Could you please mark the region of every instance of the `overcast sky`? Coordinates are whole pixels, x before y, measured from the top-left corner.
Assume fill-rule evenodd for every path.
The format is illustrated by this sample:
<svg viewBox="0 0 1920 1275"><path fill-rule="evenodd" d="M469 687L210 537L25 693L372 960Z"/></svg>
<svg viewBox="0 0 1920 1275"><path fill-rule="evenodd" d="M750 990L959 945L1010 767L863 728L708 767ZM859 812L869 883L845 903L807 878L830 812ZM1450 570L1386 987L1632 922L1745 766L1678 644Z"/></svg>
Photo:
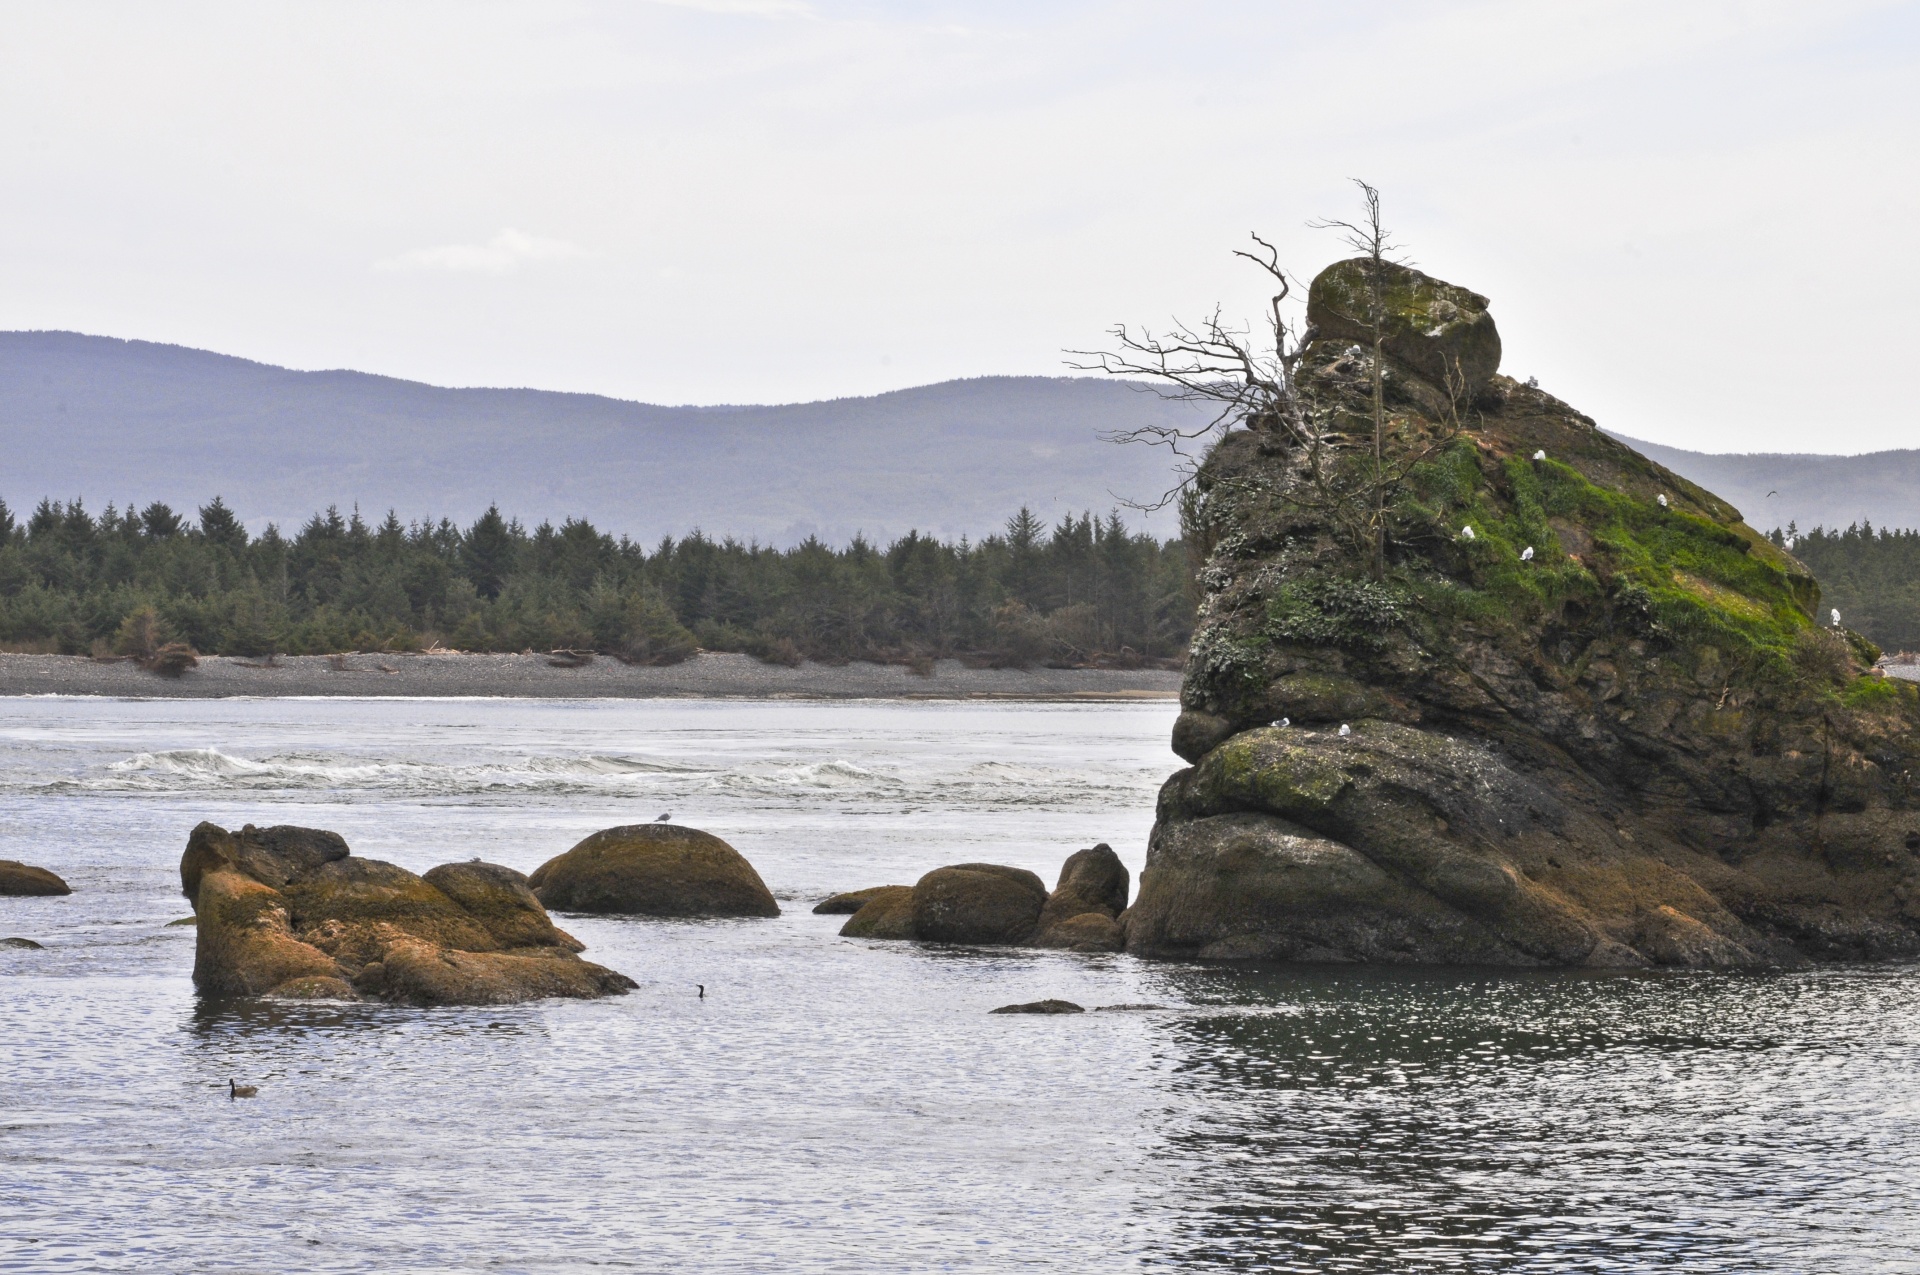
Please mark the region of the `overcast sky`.
<svg viewBox="0 0 1920 1275"><path fill-rule="evenodd" d="M680 0L676 3L24 3L0 3L0 328L59 328L187 344L301 368L352 367L449 385L525 385L663 402L774 402L858 394L986 373L1061 373L1063 348L1098 344L1110 323L1259 310L1263 289L1229 254L1259 228L1304 278L1342 252L1309 218L1354 213L1349 176L1380 186L1390 222L1421 268L1491 296L1506 363L1622 433L1705 450L1855 451L1920 444L1911 384L1920 336L1920 5L1855 1L1523 0L1481 3L918 3L913 0Z"/></svg>

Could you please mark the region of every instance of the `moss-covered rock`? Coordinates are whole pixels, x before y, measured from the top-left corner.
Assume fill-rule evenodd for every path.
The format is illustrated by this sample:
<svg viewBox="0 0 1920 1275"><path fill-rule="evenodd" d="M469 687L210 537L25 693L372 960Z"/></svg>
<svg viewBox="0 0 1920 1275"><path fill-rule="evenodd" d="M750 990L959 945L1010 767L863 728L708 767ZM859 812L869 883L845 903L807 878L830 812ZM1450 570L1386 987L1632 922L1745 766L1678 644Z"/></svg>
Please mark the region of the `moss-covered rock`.
<svg viewBox="0 0 1920 1275"><path fill-rule="evenodd" d="M894 940L909 940L917 937L914 927L913 887L888 886L861 892L867 896L865 902L850 917L839 932L842 937Z"/></svg>
<svg viewBox="0 0 1920 1275"><path fill-rule="evenodd" d="M940 868L924 875L913 888L912 909L914 937L931 942L973 944L1021 944L1033 937L1048 894L1041 880L1030 871L992 864L970 863Z"/></svg>
<svg viewBox="0 0 1920 1275"><path fill-rule="evenodd" d="M724 840L695 829L660 822L607 829L587 837L565 853L544 863L528 879L542 905L560 911L675 917L770 917L780 915L777 903L751 864Z"/></svg>
<svg viewBox="0 0 1920 1275"><path fill-rule="evenodd" d="M1549 394L1492 374L1498 347L1482 298L1410 271L1390 275L1389 384L1435 383L1436 359L1487 372L1477 395L1389 395L1384 565L1338 519L1283 436L1254 429L1227 435L1201 469L1198 520L1212 544L1174 744L1194 766L1168 781L1126 938L1133 952L1351 960L1728 966L1920 953L1920 692L1872 675L1870 644L1823 623L1818 584L1799 562L1745 525L1727 503L1635 453ZM1347 261L1315 280L1309 309L1317 338L1300 370L1302 392L1331 423L1371 422L1371 384L1361 265Z"/></svg>
<svg viewBox="0 0 1920 1275"><path fill-rule="evenodd" d="M1035 928L1034 946L1079 951L1115 951L1125 943L1117 920L1127 907L1131 883L1130 873L1108 844L1102 843L1072 854L1063 865L1055 889L1048 895Z"/></svg>
<svg viewBox="0 0 1920 1275"><path fill-rule="evenodd" d="M1318 340L1371 347L1377 327L1389 355L1439 388L1445 386L1450 373L1462 378L1464 393L1477 393L1498 370L1502 347L1486 298L1403 265L1360 257L1330 265L1310 284L1307 317L1310 330Z"/></svg>
<svg viewBox="0 0 1920 1275"><path fill-rule="evenodd" d="M0 860L0 896L30 897L35 896L63 896L71 893L71 889L64 880L50 870L12 860Z"/></svg>
<svg viewBox="0 0 1920 1275"><path fill-rule="evenodd" d="M348 1000L365 997L422 1005L507 1003L553 996L593 997L617 993L635 986L630 979L575 956L581 945L553 926L519 874L500 866L474 862L436 867L424 879L393 864L351 857L343 840L330 832L292 827L226 829L205 822L194 829L180 867L183 890L194 904L196 936L195 985L205 995Z"/></svg>

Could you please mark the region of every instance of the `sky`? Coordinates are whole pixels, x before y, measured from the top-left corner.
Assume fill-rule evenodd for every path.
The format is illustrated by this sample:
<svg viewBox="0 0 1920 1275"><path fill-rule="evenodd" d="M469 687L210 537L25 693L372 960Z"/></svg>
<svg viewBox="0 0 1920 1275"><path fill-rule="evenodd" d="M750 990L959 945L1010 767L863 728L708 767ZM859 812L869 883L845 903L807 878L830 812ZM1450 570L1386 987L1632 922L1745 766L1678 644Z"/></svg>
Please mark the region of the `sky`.
<svg viewBox="0 0 1920 1275"><path fill-rule="evenodd" d="M1479 0L1457 3L1141 3L750 0L153 4L0 0L0 329L64 329L203 347L296 368L347 367L446 385L532 386L667 403L785 402L856 395L981 374L1065 374L1063 350L1100 347L1111 324L1261 313L1267 290L1232 252L1259 230L1303 280L1346 251L1310 220L1356 214L1351 178L1373 182L1413 263L1491 297L1510 375L1529 376L1616 432L1698 450L1855 452L1920 444L1909 381L1920 321L1920 4L1845 0Z"/></svg>

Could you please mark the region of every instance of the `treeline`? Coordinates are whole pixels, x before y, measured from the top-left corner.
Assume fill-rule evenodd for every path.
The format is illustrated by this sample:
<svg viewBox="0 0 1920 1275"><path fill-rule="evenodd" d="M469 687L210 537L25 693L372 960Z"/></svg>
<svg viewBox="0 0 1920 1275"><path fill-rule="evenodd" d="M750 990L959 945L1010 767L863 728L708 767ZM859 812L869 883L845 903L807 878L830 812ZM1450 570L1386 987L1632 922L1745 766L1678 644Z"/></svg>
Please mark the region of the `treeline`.
<svg viewBox="0 0 1920 1275"><path fill-rule="evenodd" d="M80 502L44 501L22 522L0 502L0 646L15 650L149 657L161 646L182 642L200 653L255 656L446 647L474 651L591 650L638 662L673 662L701 649L744 652L775 662L871 660L922 665L948 655L993 665L1140 663L1181 658L1191 629L1193 604L1183 546L1130 532L1118 517L1070 516L1049 528L1023 508L997 536L951 543L911 533L882 548L859 538L839 549L813 539L787 550L694 534L648 548L578 520L528 529L492 509L465 529L446 520L402 523L393 512L375 524L330 508L289 536L271 526L254 538L217 497L190 521L163 504L91 515Z"/></svg>
<svg viewBox="0 0 1920 1275"><path fill-rule="evenodd" d="M1773 531L1772 541L1787 548L1813 571L1821 585L1824 605L1840 611L1845 625L1863 634L1889 652L1920 650L1920 531L1875 529L1870 523L1859 523L1840 531L1818 528L1801 534L1791 523L1785 532Z"/></svg>

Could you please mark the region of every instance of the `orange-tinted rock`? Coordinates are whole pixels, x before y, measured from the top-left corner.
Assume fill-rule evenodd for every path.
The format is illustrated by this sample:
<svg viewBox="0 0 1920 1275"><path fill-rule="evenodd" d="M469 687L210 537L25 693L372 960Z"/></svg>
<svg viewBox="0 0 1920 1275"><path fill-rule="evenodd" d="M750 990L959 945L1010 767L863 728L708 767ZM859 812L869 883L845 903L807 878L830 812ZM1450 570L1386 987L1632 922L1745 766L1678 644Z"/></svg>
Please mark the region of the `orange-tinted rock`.
<svg viewBox="0 0 1920 1275"><path fill-rule="evenodd" d="M11 860L0 860L0 896L63 896L71 893L71 889L61 877L46 869Z"/></svg>

